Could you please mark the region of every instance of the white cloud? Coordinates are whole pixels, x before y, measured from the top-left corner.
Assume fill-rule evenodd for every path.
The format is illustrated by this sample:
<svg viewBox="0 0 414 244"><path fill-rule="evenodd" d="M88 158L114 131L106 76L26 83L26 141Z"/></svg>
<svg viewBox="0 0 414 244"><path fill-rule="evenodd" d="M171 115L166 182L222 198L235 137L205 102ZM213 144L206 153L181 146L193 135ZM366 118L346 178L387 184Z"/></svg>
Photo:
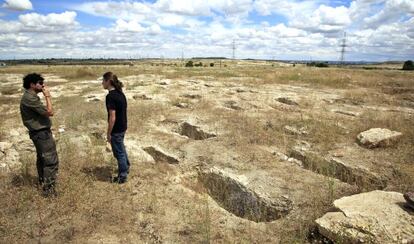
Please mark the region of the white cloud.
<svg viewBox="0 0 414 244"><path fill-rule="evenodd" d="M74 29L80 24L76 20L76 12L63 12L65 13L58 14L54 13L46 15L42 15L35 13L24 14L19 16L18 21L5 21L0 19L0 33L23 33L30 32L34 33L39 32L62 32Z"/></svg>
<svg viewBox="0 0 414 244"><path fill-rule="evenodd" d="M275 33L276 36L281 37L301 37L306 36L307 33L305 31L295 28L287 27L283 24L278 24L278 25L270 27L268 29L270 32Z"/></svg>
<svg viewBox="0 0 414 244"><path fill-rule="evenodd" d="M288 25L295 28L317 33L319 32L324 33L338 32L348 26L351 22L349 11L349 9L343 6L333 7L321 4L322 1L304 1L272 0L256 0L254 4L255 10L260 14L266 16L266 15L277 14L285 16L288 20ZM370 0L362 0L366 2Z"/></svg>
<svg viewBox="0 0 414 244"><path fill-rule="evenodd" d="M8 9L20 11L28 10L32 10L33 9L32 2L31 4L30 0L5 0L5 2L3 5L3 7Z"/></svg>
<svg viewBox="0 0 414 244"><path fill-rule="evenodd" d="M5 33L15 33L19 32L21 28L21 24L19 22L13 21L5 21L0 19L0 34Z"/></svg>
<svg viewBox="0 0 414 244"><path fill-rule="evenodd" d="M309 13L316 9L318 5L318 1L306 1L298 2L300 1L277 0L256 0L254 3L254 9L262 15L271 15L272 13L276 13L290 17L301 16L305 16Z"/></svg>
<svg viewBox="0 0 414 244"><path fill-rule="evenodd" d="M372 16L366 17L364 18L364 22L366 25L366 27L372 28L376 28L382 24L391 23L397 21L402 15L407 14L414 15L414 0L389 0L385 2L385 7L379 12Z"/></svg>
<svg viewBox="0 0 414 244"><path fill-rule="evenodd" d="M323 5L322 5L308 16L304 15L299 17L295 17L290 23L294 27L306 30L313 32L337 32L343 30L347 26L351 24L351 21L348 10L345 6L335 7L335 8Z"/></svg>
<svg viewBox="0 0 414 244"><path fill-rule="evenodd" d="M106 26L95 29L77 22L75 12L54 13L45 15L34 13L21 15L15 20L0 20L0 57L42 55L42 57L122 57L180 57L183 49L186 57L199 56L221 56L232 57L232 40L235 39L237 47L236 56L240 58L264 58L307 59L311 56L315 59L337 60L340 41L342 36L342 30L347 30L349 47L347 58L356 60L363 59L375 59L387 57L402 59L414 52L414 18L412 12L412 0L355 0L348 6L331 6L328 0L305 1L299 0L290 1L286 0L210 0L180 1L176 0L138 1L130 1L86 2L75 7L78 11L107 18L111 23ZM264 16L274 14L283 16L286 20L273 24L258 21L251 16Z"/></svg>
<svg viewBox="0 0 414 244"><path fill-rule="evenodd" d="M74 7L74 10L80 11L97 16L101 16L114 19L135 20L141 20L145 18L145 16L152 14L153 10L151 8L151 4L147 3L135 2L128 1L116 2L112 1L104 2L98 2L95 1L83 3Z"/></svg>
<svg viewBox="0 0 414 244"><path fill-rule="evenodd" d="M47 15L43 15L35 13L31 13L19 16L19 20L24 26L38 28L38 27L55 26L71 26L76 25L76 21L75 20L77 15L76 12L64 12L60 14L52 13Z"/></svg>
<svg viewBox="0 0 414 244"><path fill-rule="evenodd" d="M141 32L145 30L145 28L141 26L138 22L133 20L129 21L125 21L121 19L120 19L116 21L116 25L115 29L118 31L123 32Z"/></svg>
<svg viewBox="0 0 414 244"><path fill-rule="evenodd" d="M179 14L183 15L198 16L206 16L211 14L210 9L210 7L208 1L200 0L158 0L154 5L154 7L164 12Z"/></svg>

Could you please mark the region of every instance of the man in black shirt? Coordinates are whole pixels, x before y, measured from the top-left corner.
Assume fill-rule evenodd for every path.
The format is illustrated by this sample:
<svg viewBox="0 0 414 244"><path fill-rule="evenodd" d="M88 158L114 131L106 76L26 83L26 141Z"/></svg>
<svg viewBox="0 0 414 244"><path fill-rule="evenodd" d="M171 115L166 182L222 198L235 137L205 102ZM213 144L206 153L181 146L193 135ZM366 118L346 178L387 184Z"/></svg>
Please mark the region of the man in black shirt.
<svg viewBox="0 0 414 244"><path fill-rule="evenodd" d="M124 139L127 128L127 101L122 89L122 83L118 79L116 75L111 72L108 72L103 75L103 79L102 83L103 87L109 91L106 97L106 106L108 114L108 118L107 141L111 143L113 153L118 162L118 176L113 179L113 182L121 184L125 183L128 177L130 164L124 143Z"/></svg>

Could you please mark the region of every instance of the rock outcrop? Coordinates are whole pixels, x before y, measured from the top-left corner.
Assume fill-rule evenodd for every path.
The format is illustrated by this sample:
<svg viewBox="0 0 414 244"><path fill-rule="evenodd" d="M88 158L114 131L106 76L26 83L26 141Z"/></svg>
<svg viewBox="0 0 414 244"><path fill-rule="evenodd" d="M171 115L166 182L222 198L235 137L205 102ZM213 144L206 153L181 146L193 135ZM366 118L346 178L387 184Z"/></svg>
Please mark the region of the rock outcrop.
<svg viewBox="0 0 414 244"><path fill-rule="evenodd" d="M19 165L20 165L20 159L19 154L13 146L13 144L8 142L0 142L0 171L8 171L13 168L14 168Z"/></svg>
<svg viewBox="0 0 414 244"><path fill-rule="evenodd" d="M335 242L342 243L412 243L414 240L414 220L413 211L403 207L404 201L403 194L397 192L371 191L373 192L364 193L342 198L333 202L338 211L336 212L329 212L322 217L316 220L320 234Z"/></svg>
<svg viewBox="0 0 414 244"><path fill-rule="evenodd" d="M397 139L402 136L402 133L394 131L392 131L388 129L376 128L372 128L372 129L360 133L357 137L358 143L363 146L368 148L385 147L390 145L396 142Z"/></svg>

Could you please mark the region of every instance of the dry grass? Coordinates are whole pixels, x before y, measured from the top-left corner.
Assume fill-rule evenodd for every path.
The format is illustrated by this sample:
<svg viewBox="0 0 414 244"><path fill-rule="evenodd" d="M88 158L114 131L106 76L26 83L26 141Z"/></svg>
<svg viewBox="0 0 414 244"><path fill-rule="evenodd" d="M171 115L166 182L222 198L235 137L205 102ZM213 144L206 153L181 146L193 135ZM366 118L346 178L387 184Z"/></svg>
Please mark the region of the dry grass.
<svg viewBox="0 0 414 244"><path fill-rule="evenodd" d="M386 128L404 133L402 137L397 144L390 147L377 150L378 155L382 160L390 163L398 170L400 177L393 180L392 188L397 191L402 192L408 191L414 189L414 171L412 170L414 163L414 154L413 147L414 143L413 119L411 115L397 113L395 114L387 114L375 112L374 111L364 115L360 121L353 128L351 135L354 136L363 131L373 128Z"/></svg>
<svg viewBox="0 0 414 244"><path fill-rule="evenodd" d="M117 186L108 187L108 183L104 184L100 181L109 182L109 178L114 170L114 166L104 162L100 153L87 150L89 154L85 157L79 155L77 145L62 143L59 151L60 161L60 169L58 189L59 197L50 199L42 198L35 186L36 176L33 157L25 158L21 172L1 177L2 187L2 194L0 218L1 225L0 234L0 240L4 243L25 243L35 241L40 243L45 242L63 242L84 240L83 237L87 236L111 226L111 232L123 231L119 228L124 224L131 224L135 221L133 215L135 211L134 207L126 203L121 210L114 202L122 202L131 194L132 188L126 187L122 190Z"/></svg>
<svg viewBox="0 0 414 244"><path fill-rule="evenodd" d="M61 97L54 102L55 117L52 117L53 126L57 128L61 125L65 125L66 129L72 130L83 131L87 131L87 128L91 125L102 123L106 122L106 113L105 104L102 102L86 102L83 98L73 97Z"/></svg>
<svg viewBox="0 0 414 244"><path fill-rule="evenodd" d="M333 180L327 177L325 184L317 189L308 187L308 205L298 206L301 212L290 219L283 219L271 223L257 224L224 215L212 201L201 187L190 181L183 191L177 189L170 179L187 169L159 163L155 164L136 162L131 183L122 187L109 184L109 176L117 171L114 161L108 161L102 152L103 142L92 138L92 144L82 149L83 155L77 147L63 138L59 143L60 168L58 198L46 199L41 197L36 186L34 154L25 155L21 170L12 174L0 174L0 191L3 197L0 201L0 243L50 242L54 243L98 241L100 235L106 238L112 236L121 242L133 243L139 240L149 243L176 242L197 243L262 243L278 241L282 243L307 243L309 231L314 228L314 220L328 211L333 200L343 196L344 192L339 192ZM221 125L219 139L229 150L255 163L254 168L271 169L272 158L258 154L251 149L256 146L275 147L286 153L299 141L303 140L312 144L312 149L323 155L342 144L352 145L358 133L373 127L387 128L402 132L405 136L395 145L388 148L375 149L378 157L392 164L402 173L393 180L391 190L404 191L414 189L414 154L412 148L414 144L414 133L412 129L412 115L401 113L366 111L359 117L347 118L316 107L312 98L299 100L300 111L286 111L275 109L270 112L253 112L242 110L230 110L218 107L212 97L204 96L198 101L183 98L157 87L147 89L149 95L166 95L170 102L161 103L155 100L129 100L129 134L137 138L148 133L164 119L177 118L178 111L186 111L188 116L199 116L207 124ZM236 64L225 61L221 67L188 68L154 62L127 65L99 66L11 66L0 70L2 74L12 73L23 74L33 71L58 75L69 80L68 86L75 87L78 80L98 79L105 71L110 70L122 77L134 75L157 75L162 78L186 80L195 79L214 81L237 83L253 89L260 89L262 85L273 85L286 84L317 89L329 93L340 93L344 98L333 102L338 105L351 105L360 108L364 105L412 107L414 83L412 74L395 70L375 70L327 68L323 69L302 67L288 68L273 67L269 64ZM55 111L54 128L64 124L68 132L75 132L79 135L91 135L90 127L96 124L104 134L107 116L103 102L86 102L83 97L62 97L54 100ZM309 133L305 135L291 135L283 128L287 125L304 129ZM18 98L0 98L0 104L5 105L18 104ZM172 107L180 102L193 103L190 109L178 109ZM7 87L1 91L3 95L14 95L17 88ZM1 125L0 141L8 136ZM91 87L82 91L82 95L93 92L95 88ZM10 118L20 121L16 112ZM134 81L137 87L143 84Z"/></svg>

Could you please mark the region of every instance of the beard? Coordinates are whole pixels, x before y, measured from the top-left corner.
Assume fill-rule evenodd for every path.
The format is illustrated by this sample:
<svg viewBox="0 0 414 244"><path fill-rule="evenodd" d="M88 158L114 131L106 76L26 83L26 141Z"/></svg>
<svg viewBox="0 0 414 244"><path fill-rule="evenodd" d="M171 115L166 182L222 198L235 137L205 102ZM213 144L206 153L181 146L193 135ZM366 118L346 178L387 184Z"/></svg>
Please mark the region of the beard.
<svg viewBox="0 0 414 244"><path fill-rule="evenodd" d="M42 92L43 90L43 88L38 89L40 88L35 88L35 92L38 93Z"/></svg>

